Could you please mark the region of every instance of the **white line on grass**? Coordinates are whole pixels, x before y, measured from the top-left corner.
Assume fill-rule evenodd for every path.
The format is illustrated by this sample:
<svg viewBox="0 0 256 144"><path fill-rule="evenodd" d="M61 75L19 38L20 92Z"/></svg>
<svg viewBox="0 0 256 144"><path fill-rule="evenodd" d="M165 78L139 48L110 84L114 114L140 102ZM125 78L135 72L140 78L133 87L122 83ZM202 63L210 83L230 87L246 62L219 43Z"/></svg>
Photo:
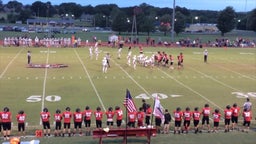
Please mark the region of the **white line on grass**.
<svg viewBox="0 0 256 144"><path fill-rule="evenodd" d="M204 96L198 92L194 90L190 87L179 81L172 76L169 75L169 74L162 70L158 68L157 69L173 80L177 83L191 91L199 96L210 103L217 107L221 110L223 111L225 109L223 109L212 101Z"/></svg>
<svg viewBox="0 0 256 144"><path fill-rule="evenodd" d="M229 71L233 73L237 74L245 78L247 78L255 81L256 79L254 78L252 78L246 75L240 73L227 68L217 65L216 66L223 69L227 71Z"/></svg>
<svg viewBox="0 0 256 144"><path fill-rule="evenodd" d="M222 85L226 87L234 90L240 92L242 92L242 90L237 89L220 81L206 74L195 69L191 67L189 67L189 68L198 73L205 76L206 77Z"/></svg>
<svg viewBox="0 0 256 144"><path fill-rule="evenodd" d="M46 88L46 84L48 72L48 68L46 66L45 71L43 84L42 99L41 111L43 111L43 110L45 106L45 98ZM49 60L49 47L48 49L46 61L46 64L48 64ZM41 117L40 120L39 119L40 122L40 126L42 124Z"/></svg>
<svg viewBox="0 0 256 144"><path fill-rule="evenodd" d="M101 106L102 106L104 111L106 111L106 109L100 96L90 76L90 75L87 70L85 65L78 54L75 48L74 51L82 66L86 74L87 75L90 82L99 100L101 104Z"/></svg>
<svg viewBox="0 0 256 144"><path fill-rule="evenodd" d="M0 78L1 80L2 78L10 66L13 62L24 49L23 48L21 49L20 50L15 56L14 58L13 56L13 58L8 64L5 68L3 72L1 73Z"/></svg>
<svg viewBox="0 0 256 144"><path fill-rule="evenodd" d="M149 94L148 90L147 92L144 87L143 87L135 80L133 78L130 74L129 76L129 73L123 69L120 65L121 64L116 63L115 61L111 59L115 64L116 65L129 77L132 81L144 91L147 95L153 97Z"/></svg>

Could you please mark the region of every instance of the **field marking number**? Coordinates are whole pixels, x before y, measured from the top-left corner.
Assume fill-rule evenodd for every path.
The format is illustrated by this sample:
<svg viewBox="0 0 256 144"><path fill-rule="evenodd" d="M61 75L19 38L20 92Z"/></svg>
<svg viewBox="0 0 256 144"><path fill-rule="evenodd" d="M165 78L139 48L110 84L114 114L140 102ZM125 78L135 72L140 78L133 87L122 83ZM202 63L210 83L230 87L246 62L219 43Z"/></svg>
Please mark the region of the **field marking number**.
<svg viewBox="0 0 256 144"><path fill-rule="evenodd" d="M42 100L42 96L40 95L31 95L33 96L29 96L26 100L28 102L40 102ZM61 100L61 97L56 95L48 95L50 96L46 96L45 99L46 101L53 102L57 102Z"/></svg>

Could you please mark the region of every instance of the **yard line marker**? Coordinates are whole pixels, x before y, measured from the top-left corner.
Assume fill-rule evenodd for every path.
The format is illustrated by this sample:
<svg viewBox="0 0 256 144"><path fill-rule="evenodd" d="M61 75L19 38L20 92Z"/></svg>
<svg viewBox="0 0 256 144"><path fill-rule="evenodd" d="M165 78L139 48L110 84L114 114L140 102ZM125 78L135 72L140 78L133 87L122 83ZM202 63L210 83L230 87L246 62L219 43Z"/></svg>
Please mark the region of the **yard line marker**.
<svg viewBox="0 0 256 144"><path fill-rule="evenodd" d="M214 78L213 77L206 74L195 69L191 67L189 67L189 68L198 73L205 76L206 77L224 86L228 88L232 89L236 91L242 92L242 90L237 89L233 87L218 80Z"/></svg>
<svg viewBox="0 0 256 144"><path fill-rule="evenodd" d="M96 94L101 104L101 106L102 106L104 111L106 111L106 109L100 96L92 80L88 71L87 70L85 65L78 54L76 49L74 49L74 51L83 68L86 74L87 75L90 82L94 90L94 91Z"/></svg>
<svg viewBox="0 0 256 144"><path fill-rule="evenodd" d="M46 88L46 84L48 72L48 68L47 67L43 69L45 70L43 85L42 98L41 112L42 110L43 112L43 110L45 106L45 98ZM49 47L48 49L46 61L46 64L48 64L49 60ZM40 125L42 125L42 122L40 117Z"/></svg>
<svg viewBox="0 0 256 144"><path fill-rule="evenodd" d="M12 59L5 68L3 72L1 73L0 78L1 80L2 78L10 66L13 62L20 54L24 49L23 48L21 49L20 50Z"/></svg>
<svg viewBox="0 0 256 144"><path fill-rule="evenodd" d="M121 64L116 63L116 61L112 59L110 60L113 61L115 64L117 66L131 79L134 83L144 91L147 95L152 97L152 99L155 99L151 96L153 95L150 95L148 91L146 91L144 87L143 87L130 75L128 75L130 74L119 65Z"/></svg>
<svg viewBox="0 0 256 144"><path fill-rule="evenodd" d="M223 111L225 109L223 109L212 101L204 96L198 92L194 90L190 87L188 86L176 79L172 76L169 75L169 74L162 70L158 68L156 68L168 77L175 81L177 83L186 88L192 92L196 94L205 100L217 107L221 110Z"/></svg>

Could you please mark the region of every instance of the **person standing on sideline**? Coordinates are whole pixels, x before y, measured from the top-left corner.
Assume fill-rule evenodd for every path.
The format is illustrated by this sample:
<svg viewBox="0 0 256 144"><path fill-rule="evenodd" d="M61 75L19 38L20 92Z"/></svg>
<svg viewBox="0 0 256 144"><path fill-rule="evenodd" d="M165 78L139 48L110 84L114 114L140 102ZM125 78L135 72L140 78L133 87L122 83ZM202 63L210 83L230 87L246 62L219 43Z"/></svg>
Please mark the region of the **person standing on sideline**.
<svg viewBox="0 0 256 144"><path fill-rule="evenodd" d="M44 108L42 112L40 114L43 126L44 132L44 136L48 136L46 135L50 136L50 111L49 113L47 108Z"/></svg>
<svg viewBox="0 0 256 144"><path fill-rule="evenodd" d="M73 135L75 135L77 130L78 130L79 134L79 136L82 136L82 128L81 130L82 127L83 115L80 109L81 108L77 108L75 112L73 113L74 125Z"/></svg>
<svg viewBox="0 0 256 144"><path fill-rule="evenodd" d="M215 109L214 113L212 114L213 116L214 126L213 124L214 129L213 127L213 132L217 133L218 131L219 124L221 117L221 115L218 109Z"/></svg>
<svg viewBox="0 0 256 144"><path fill-rule="evenodd" d="M202 122L202 130L206 123L208 130L209 133L210 131L209 116L211 112L211 108L210 110L209 104L205 104L204 108L202 110L202 116L203 114Z"/></svg>
<svg viewBox="0 0 256 144"><path fill-rule="evenodd" d="M147 108L145 114L146 115L145 120L146 125L149 126L150 124L150 119L152 112L152 110L150 104L147 104Z"/></svg>
<svg viewBox="0 0 256 144"><path fill-rule="evenodd" d="M66 107L65 111L66 109L65 113L64 111L62 115L64 120L64 127L62 135L63 138L65 136L66 130L67 129L69 137L71 136L71 131L70 127L71 123L72 113L69 111L71 110L70 107Z"/></svg>
<svg viewBox="0 0 256 144"><path fill-rule="evenodd" d="M61 136L61 127L62 123L61 125L62 117L62 115L60 110L58 109L57 109L55 114L54 114L55 128L54 136L57 137L57 136Z"/></svg>
<svg viewBox="0 0 256 144"><path fill-rule="evenodd" d="M168 109L165 109L164 120L164 128L163 132L164 134L168 134L169 132L170 125L171 119L171 115L168 111Z"/></svg>
<svg viewBox="0 0 256 144"><path fill-rule="evenodd" d="M96 123L96 127L98 128L102 128L102 124L103 112L102 112L100 107L97 107L95 112L94 112Z"/></svg>
<svg viewBox="0 0 256 144"><path fill-rule="evenodd" d="M224 111L224 117L225 121L224 119L225 127L225 132L229 132L230 130L230 126L231 128L230 123L232 115L232 110L230 105L227 105L225 110Z"/></svg>
<svg viewBox="0 0 256 144"><path fill-rule="evenodd" d="M238 117L240 113L240 107L238 107L236 103L234 103L232 109L231 107L232 111L232 119L231 117L232 125L232 130L235 130L237 126L238 122Z"/></svg>
<svg viewBox="0 0 256 144"><path fill-rule="evenodd" d="M252 114L250 110L246 109L244 109L243 114L244 121L243 125L244 127L243 132L244 132L248 133L250 128L251 118L252 120Z"/></svg>
<svg viewBox="0 0 256 144"><path fill-rule="evenodd" d="M12 118L11 116L11 112L10 112L8 107L5 107L1 113L0 119L2 120L3 132L4 140L9 140L11 131L11 122Z"/></svg>
<svg viewBox="0 0 256 144"><path fill-rule="evenodd" d="M208 53L207 49L205 49L203 53L204 55L204 62L207 63Z"/></svg>
<svg viewBox="0 0 256 144"><path fill-rule="evenodd" d="M130 45L128 49L127 59L127 63L130 67L131 63L131 58L132 54L131 47Z"/></svg>
<svg viewBox="0 0 256 144"><path fill-rule="evenodd" d="M25 123L26 115L23 110L20 110L16 116L16 117L18 124L18 130L19 136L21 136L25 137ZM21 133L22 131L22 135Z"/></svg>
<svg viewBox="0 0 256 144"><path fill-rule="evenodd" d="M199 131L199 124L201 113L199 112L199 108L197 107L195 107L193 113L193 120L195 132L196 135Z"/></svg>
<svg viewBox="0 0 256 144"><path fill-rule="evenodd" d="M105 112L105 113L107 117L107 127L108 127L112 128L113 126L113 120L114 122L113 118L115 114L115 112L114 112L112 107L110 107L109 106L108 111Z"/></svg>
<svg viewBox="0 0 256 144"><path fill-rule="evenodd" d="M142 107L139 108L139 113L138 111L136 116L137 120L137 125L139 128L144 126L143 122L144 120L145 114Z"/></svg>
<svg viewBox="0 0 256 144"><path fill-rule="evenodd" d="M109 68L110 68L110 56L111 58L110 53L107 53L106 56L107 63Z"/></svg>
<svg viewBox="0 0 256 144"><path fill-rule="evenodd" d="M86 130L85 134L86 136L90 136L91 135L91 131L90 127L91 125L91 121L92 111L89 106L86 106L84 112L83 111L84 118L84 122Z"/></svg>
<svg viewBox="0 0 256 144"><path fill-rule="evenodd" d="M247 98L246 101L243 106L245 110L246 108L249 112L252 108L252 103L251 103L249 98Z"/></svg>
<svg viewBox="0 0 256 144"><path fill-rule="evenodd" d="M27 63L30 64L31 62L31 51L27 51Z"/></svg>
<svg viewBox="0 0 256 144"><path fill-rule="evenodd" d="M123 116L123 112L119 106L117 106L115 107L116 121L117 126L119 129L122 123Z"/></svg>
<svg viewBox="0 0 256 144"><path fill-rule="evenodd" d="M173 112L175 121L174 128L174 134L176 134L178 132L179 135L181 132L181 125L183 114L180 107L177 107L175 111Z"/></svg>

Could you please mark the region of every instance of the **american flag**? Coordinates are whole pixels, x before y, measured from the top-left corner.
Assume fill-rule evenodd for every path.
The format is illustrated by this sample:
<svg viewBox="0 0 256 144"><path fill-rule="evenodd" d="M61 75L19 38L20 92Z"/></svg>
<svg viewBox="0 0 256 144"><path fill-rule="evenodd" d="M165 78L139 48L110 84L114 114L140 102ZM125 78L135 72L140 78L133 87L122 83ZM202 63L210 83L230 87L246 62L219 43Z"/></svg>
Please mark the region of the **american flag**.
<svg viewBox="0 0 256 144"><path fill-rule="evenodd" d="M132 98L128 89L127 88L126 95L126 96L124 100L124 103L123 103L126 108L127 108L128 112L137 112L137 110L134 102Z"/></svg>

